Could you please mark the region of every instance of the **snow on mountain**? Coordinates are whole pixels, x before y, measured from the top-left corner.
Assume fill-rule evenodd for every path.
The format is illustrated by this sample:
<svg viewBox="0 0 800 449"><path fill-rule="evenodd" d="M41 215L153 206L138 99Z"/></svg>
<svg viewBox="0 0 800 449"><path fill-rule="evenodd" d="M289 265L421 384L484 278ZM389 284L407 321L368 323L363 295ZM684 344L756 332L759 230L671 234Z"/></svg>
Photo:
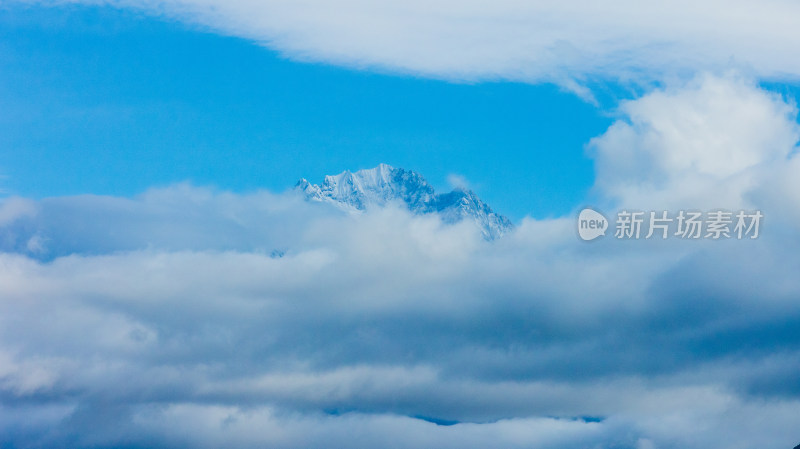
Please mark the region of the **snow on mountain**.
<svg viewBox="0 0 800 449"><path fill-rule="evenodd" d="M389 202L398 202L405 205L411 211L418 214L437 213L445 223L455 223L464 220L471 220L479 227L484 237L488 240L496 239L513 229L513 225L509 219L496 213L472 191L458 188L448 193L436 194L434 190L420 174L400 168L395 168L385 164L381 164L375 168L361 170L354 172L345 171L337 175L328 175L320 185L312 184L305 179L301 179L294 188L303 193L308 200L331 203L350 211L386 206Z"/></svg>

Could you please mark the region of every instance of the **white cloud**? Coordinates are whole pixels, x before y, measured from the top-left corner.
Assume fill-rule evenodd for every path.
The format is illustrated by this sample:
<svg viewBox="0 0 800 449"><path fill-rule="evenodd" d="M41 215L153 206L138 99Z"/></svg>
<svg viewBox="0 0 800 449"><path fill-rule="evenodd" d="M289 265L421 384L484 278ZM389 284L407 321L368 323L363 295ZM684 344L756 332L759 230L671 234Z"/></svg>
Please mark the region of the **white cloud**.
<svg viewBox="0 0 800 449"><path fill-rule="evenodd" d="M595 187L601 195L616 199L623 206L649 209L676 208L691 209L735 208L752 206L745 195L792 166L788 161L795 152L800 133L796 107L778 96L758 88L753 81L734 75L718 77L705 74L686 85L657 90L638 99L625 102L619 107L622 118L616 122L601 136L591 141L590 152L595 161L597 177ZM786 173L788 180L797 177Z"/></svg>
<svg viewBox="0 0 800 449"><path fill-rule="evenodd" d="M577 83L586 79L651 80L703 70L733 67L749 70L761 77L796 78L800 73L800 61L795 56L800 40L796 29L800 7L794 0L772 0L759 2L710 0L650 1L620 0L615 2L498 0L493 2L437 0L342 0L334 2L319 0L120 0L108 1L80 0L76 3L96 4L101 3L136 8L259 42L297 60L320 61L347 66L404 72L437 78L463 80L505 79L532 82L553 82L586 93Z"/></svg>
<svg viewBox="0 0 800 449"><path fill-rule="evenodd" d="M447 176L447 181L450 187L454 189L457 188L465 189L469 189L469 183L465 176L453 173L452 173Z"/></svg>

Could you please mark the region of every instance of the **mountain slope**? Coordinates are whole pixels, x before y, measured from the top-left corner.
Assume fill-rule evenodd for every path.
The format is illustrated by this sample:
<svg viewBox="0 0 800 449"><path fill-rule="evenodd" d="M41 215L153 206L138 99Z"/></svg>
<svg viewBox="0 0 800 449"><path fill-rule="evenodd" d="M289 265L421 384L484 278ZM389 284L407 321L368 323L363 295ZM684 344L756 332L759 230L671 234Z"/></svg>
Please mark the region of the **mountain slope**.
<svg viewBox="0 0 800 449"><path fill-rule="evenodd" d="M454 223L466 220L472 221L479 227L484 238L488 240L496 239L513 229L513 225L509 219L496 213L473 192L465 189L456 189L448 193L436 194L434 190L420 174L400 168L395 168L385 164L381 164L375 168L361 170L354 172L345 171L337 175L326 176L321 184L315 185L303 178L296 184L295 189L303 193L308 200L332 203L345 209L354 210L365 210L372 207L382 207L391 202L398 202L405 205L413 213L421 214L436 213L447 223Z"/></svg>

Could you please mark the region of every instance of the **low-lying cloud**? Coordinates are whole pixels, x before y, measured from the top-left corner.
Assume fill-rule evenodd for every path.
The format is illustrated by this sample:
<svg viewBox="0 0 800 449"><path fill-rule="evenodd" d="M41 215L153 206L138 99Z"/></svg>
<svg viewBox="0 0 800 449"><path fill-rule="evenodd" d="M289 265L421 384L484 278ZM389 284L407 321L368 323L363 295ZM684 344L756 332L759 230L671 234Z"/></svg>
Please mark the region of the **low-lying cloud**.
<svg viewBox="0 0 800 449"><path fill-rule="evenodd" d="M739 77L705 77L692 84L659 91L622 107L620 121L592 143L598 166L596 194L605 206L692 207L716 197L721 208L762 207L766 222L758 240L618 241L610 235L589 244L576 238L574 217L544 220L526 218L510 236L487 243L470 224L446 225L434 216L416 216L396 206L351 216L321 204L308 204L292 192L238 194L187 185L158 188L133 198L85 196L36 200L6 198L0 207L0 442L11 447L536 447L547 448L628 447L632 448L791 447L797 443L800 411L800 292L796 195L787 188L798 180L796 109ZM685 180L703 176L707 186L735 185L728 197L681 189ZM664 173L664 183L632 182L636 170ZM735 147L709 137L728 130ZM745 138L765 129L773 130L768 140Z"/></svg>

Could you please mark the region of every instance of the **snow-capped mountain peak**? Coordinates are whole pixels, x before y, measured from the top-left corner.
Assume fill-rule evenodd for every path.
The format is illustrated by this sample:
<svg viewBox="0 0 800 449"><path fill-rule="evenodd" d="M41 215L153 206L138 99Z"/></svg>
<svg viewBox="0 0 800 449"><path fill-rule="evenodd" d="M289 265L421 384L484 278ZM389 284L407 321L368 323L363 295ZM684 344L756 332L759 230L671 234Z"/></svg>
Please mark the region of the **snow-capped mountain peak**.
<svg viewBox="0 0 800 449"><path fill-rule="evenodd" d="M458 188L448 193L436 194L434 190L420 174L412 171L393 167L386 164L381 164L374 168L360 170L355 172L345 171L337 175L327 175L321 184L315 185L303 178L296 184L295 189L301 191L308 200L332 203L345 209L365 210L372 207L382 207L391 202L398 202L404 204L411 211L418 214L437 213L445 222L453 223L471 219L480 229L483 235L487 240L498 238L512 229L513 225L507 218L494 212L472 191Z"/></svg>

